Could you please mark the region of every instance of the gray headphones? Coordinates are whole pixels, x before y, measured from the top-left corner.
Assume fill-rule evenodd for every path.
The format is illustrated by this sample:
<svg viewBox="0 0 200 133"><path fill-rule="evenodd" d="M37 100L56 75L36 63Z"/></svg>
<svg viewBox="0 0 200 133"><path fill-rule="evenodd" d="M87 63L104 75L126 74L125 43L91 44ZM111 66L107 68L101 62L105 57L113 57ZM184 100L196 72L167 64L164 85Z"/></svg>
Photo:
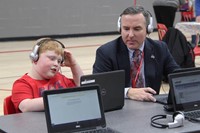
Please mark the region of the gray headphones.
<svg viewBox="0 0 200 133"><path fill-rule="evenodd" d="M153 19L152 14L148 11L147 11L149 15L149 23L147 27L147 32L148 34L152 33L154 28L153 25Z"/></svg>
<svg viewBox="0 0 200 133"><path fill-rule="evenodd" d="M156 115L151 118L151 124L153 127L160 128L174 128L178 127L183 126L185 118L184 114L182 112L178 111L179 112L176 112L172 115ZM159 123L158 121L162 119L167 119L167 122L169 123L165 124Z"/></svg>
<svg viewBox="0 0 200 133"><path fill-rule="evenodd" d="M64 44L57 40L50 38L47 38L43 39L36 44L33 49L29 56L31 60L35 62L38 61L39 57L39 49L41 45L50 41L55 41L59 43L62 47L63 48L65 48Z"/></svg>
<svg viewBox="0 0 200 133"><path fill-rule="evenodd" d="M153 19L152 15L149 11L145 11L145 13L147 13L149 17L149 24L147 26L147 32L148 34L152 33L154 28L153 25ZM117 26L118 30L117 28L118 32L121 32L121 16L124 14L121 14L118 19Z"/></svg>

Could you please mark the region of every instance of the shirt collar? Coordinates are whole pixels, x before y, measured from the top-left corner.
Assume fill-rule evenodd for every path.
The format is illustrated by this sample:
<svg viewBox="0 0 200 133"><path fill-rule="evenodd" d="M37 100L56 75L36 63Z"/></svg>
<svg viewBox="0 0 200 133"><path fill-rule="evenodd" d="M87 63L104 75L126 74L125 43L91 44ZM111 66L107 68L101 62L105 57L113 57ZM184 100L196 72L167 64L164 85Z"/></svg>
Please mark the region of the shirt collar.
<svg viewBox="0 0 200 133"><path fill-rule="evenodd" d="M129 58L132 58L132 56L135 50L132 50L128 48L129 54ZM144 48L144 41L139 49L140 50L143 52Z"/></svg>

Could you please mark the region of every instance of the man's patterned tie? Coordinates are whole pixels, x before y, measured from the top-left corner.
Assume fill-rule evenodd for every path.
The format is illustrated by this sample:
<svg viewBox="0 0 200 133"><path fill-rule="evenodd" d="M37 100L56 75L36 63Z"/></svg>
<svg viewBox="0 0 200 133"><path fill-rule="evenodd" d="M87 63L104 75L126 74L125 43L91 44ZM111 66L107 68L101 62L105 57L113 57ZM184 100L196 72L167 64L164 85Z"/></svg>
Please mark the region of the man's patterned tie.
<svg viewBox="0 0 200 133"><path fill-rule="evenodd" d="M142 57L143 59L142 54L142 52L138 49L136 49L133 54L133 58L131 59L133 59L131 68L132 86L134 88L139 88L144 87L144 81L141 70L142 68Z"/></svg>

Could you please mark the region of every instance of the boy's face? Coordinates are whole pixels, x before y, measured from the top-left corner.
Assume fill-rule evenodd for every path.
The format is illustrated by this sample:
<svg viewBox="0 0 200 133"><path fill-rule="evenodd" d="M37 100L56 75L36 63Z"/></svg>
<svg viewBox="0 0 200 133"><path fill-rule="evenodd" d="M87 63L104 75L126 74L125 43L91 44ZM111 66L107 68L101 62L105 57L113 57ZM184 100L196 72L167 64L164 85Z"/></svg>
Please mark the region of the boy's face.
<svg viewBox="0 0 200 133"><path fill-rule="evenodd" d="M62 56L55 53L55 51L52 51L48 50L40 54L39 60L36 63L36 70L38 74L39 74L42 79L49 79L55 76L55 75L60 69L61 64L62 60Z"/></svg>

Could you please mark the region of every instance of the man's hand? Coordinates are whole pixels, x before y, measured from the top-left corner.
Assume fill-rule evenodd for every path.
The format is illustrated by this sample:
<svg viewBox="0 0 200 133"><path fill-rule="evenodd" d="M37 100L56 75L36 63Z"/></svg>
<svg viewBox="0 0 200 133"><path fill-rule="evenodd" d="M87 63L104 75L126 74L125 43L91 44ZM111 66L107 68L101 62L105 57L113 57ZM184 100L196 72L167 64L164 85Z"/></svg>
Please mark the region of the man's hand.
<svg viewBox="0 0 200 133"><path fill-rule="evenodd" d="M130 99L134 100L143 101L149 101L156 102L156 99L152 96L156 94L156 91L149 87L145 87L147 88L131 88L128 90L128 94L127 95Z"/></svg>

